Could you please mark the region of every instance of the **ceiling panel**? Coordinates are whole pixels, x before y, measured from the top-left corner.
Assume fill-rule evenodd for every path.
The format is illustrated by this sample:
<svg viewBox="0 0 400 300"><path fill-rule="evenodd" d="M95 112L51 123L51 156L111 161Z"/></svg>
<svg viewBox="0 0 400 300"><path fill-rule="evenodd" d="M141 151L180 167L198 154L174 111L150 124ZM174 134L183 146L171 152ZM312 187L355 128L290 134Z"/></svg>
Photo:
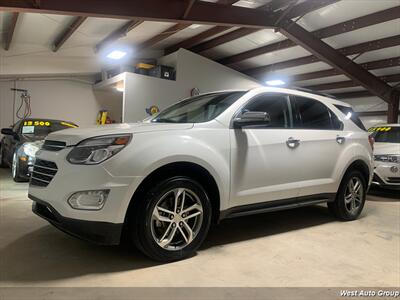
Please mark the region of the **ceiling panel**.
<svg viewBox="0 0 400 300"><path fill-rule="evenodd" d="M400 17L399 19L387 22L382 23L372 26L366 27L353 31L331 37L324 39L324 42L335 48L339 48L347 46L361 43L384 38L400 34Z"/></svg>
<svg viewBox="0 0 400 300"><path fill-rule="evenodd" d="M240 69L247 68L251 68L276 63L293 59L310 55L311 53L299 46L294 47L278 51L268 53L255 57L245 60L237 64Z"/></svg>
<svg viewBox="0 0 400 300"><path fill-rule="evenodd" d="M139 44L153 37L174 25L176 23L164 22L160 22L146 21L141 24L129 32L126 37L122 38L119 42L130 45Z"/></svg>
<svg viewBox="0 0 400 300"><path fill-rule="evenodd" d="M333 4L309 13L299 20L299 24L308 30L312 31L362 16L393 7L398 6L400 1L396 0L342 0ZM318 0L311 0L316 1Z"/></svg>
<svg viewBox="0 0 400 300"><path fill-rule="evenodd" d="M338 76L333 76L320 78L307 80L301 81L296 82L295 84L299 86L307 86L312 85L329 83L334 82L346 81L350 79L347 76L343 75L336 75Z"/></svg>
<svg viewBox="0 0 400 300"><path fill-rule="evenodd" d="M270 44L286 39L283 35L279 33L274 33L273 29L264 29L251 34L213 48L206 51L202 52L202 55L209 57L213 59L217 59L236 54Z"/></svg>
<svg viewBox="0 0 400 300"><path fill-rule="evenodd" d="M61 49L72 48L86 46L93 47L111 33L115 30L119 28L128 21L123 20L104 18L87 18L82 24L66 42Z"/></svg>
<svg viewBox="0 0 400 300"><path fill-rule="evenodd" d="M164 49L170 46L189 38L194 36L209 29L213 27L215 27L211 25L206 25L194 24L176 33L162 41L158 43L157 43L155 48L160 49Z"/></svg>

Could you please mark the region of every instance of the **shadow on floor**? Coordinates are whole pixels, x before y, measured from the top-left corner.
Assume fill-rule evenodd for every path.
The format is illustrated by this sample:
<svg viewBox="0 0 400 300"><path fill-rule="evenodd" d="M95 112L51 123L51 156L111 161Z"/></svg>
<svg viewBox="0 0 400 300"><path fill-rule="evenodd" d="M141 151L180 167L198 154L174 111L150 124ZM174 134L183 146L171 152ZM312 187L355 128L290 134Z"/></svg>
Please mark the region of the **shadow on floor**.
<svg viewBox="0 0 400 300"><path fill-rule="evenodd" d="M51 281L59 279L76 277L84 275L130 271L159 265L144 256L138 251L127 246L98 246L71 237L59 231L51 226L47 225L25 235L10 243L0 250L0 282L28 282ZM201 250L209 249L216 246L268 236L319 225L333 221L326 208L321 206L316 206L292 210L238 218L226 220L211 230Z"/></svg>
<svg viewBox="0 0 400 300"><path fill-rule="evenodd" d="M337 220L328 212L326 205L314 206L295 209L254 215L249 216L223 220L219 225L212 228L209 233L208 237L204 243L202 249L248 240L279 234L287 232L320 225Z"/></svg>
<svg viewBox="0 0 400 300"><path fill-rule="evenodd" d="M370 201L392 202L398 202L400 199L400 190L396 190L384 189L379 187L373 186L372 185L368 193L367 198Z"/></svg>

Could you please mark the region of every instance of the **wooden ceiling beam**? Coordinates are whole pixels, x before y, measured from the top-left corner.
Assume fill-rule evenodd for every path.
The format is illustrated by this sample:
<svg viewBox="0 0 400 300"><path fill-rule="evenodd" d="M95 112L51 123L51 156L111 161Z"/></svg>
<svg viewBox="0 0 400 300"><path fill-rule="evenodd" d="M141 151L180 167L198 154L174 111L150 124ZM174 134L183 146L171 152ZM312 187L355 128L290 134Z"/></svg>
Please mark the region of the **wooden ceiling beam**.
<svg viewBox="0 0 400 300"><path fill-rule="evenodd" d="M313 55L298 58L277 63L243 70L247 75L254 76L258 78L262 78L266 73L283 69L290 68L313 63L320 61L318 57ZM400 34L395 36L389 37L377 40L370 41L337 49L337 51L346 56L356 54L363 52L367 52L395 46L400 45Z"/></svg>
<svg viewBox="0 0 400 300"><path fill-rule="evenodd" d="M240 28L236 30L217 37L199 44L189 49L190 51L198 53L202 52L220 45L240 38L256 32L260 30L260 28ZM320 0L318 1L307 1L299 4L291 8L285 18L289 19L302 16L313 11L332 4L340 0ZM276 22L280 19L280 13L272 13L269 18L273 25L276 26ZM261 9L254 9L260 11L264 11Z"/></svg>
<svg viewBox="0 0 400 300"><path fill-rule="evenodd" d="M294 75L290 77L290 82L297 82L301 81L314 79L334 76L342 74L338 70L334 69L329 69L308 73ZM367 70L372 70L385 68L397 66L400 66L400 56L391 58L367 62L359 64L362 67Z"/></svg>
<svg viewBox="0 0 400 300"><path fill-rule="evenodd" d="M146 41L136 47L136 51L141 51L150 47L165 39L174 34L192 25L188 24L179 24L179 23L172 26L160 33Z"/></svg>
<svg viewBox="0 0 400 300"><path fill-rule="evenodd" d="M6 25L6 30L4 33L4 50L8 51L10 48L11 44L14 34L16 26L18 20L19 14L18 12L13 12L11 15L10 21L9 24Z"/></svg>
<svg viewBox="0 0 400 300"><path fill-rule="evenodd" d="M331 93L329 94L339 99L357 98L368 97L372 97L374 96L371 92L367 90L362 90L364 91L345 92L337 93Z"/></svg>
<svg viewBox="0 0 400 300"><path fill-rule="evenodd" d="M358 83L351 80L347 81L341 81L337 82L320 84L307 86L305 88L312 90L319 91L323 91L335 89L345 88L359 86L359 84ZM390 75L380 76L379 79L385 82L400 82L400 74L394 74Z"/></svg>
<svg viewBox="0 0 400 300"><path fill-rule="evenodd" d="M85 17L74 17L74 18L70 24L64 29L58 37L57 36L54 42L53 41L52 50L53 52L57 52L62 46L72 35L82 24L87 18Z"/></svg>
<svg viewBox="0 0 400 300"><path fill-rule="evenodd" d="M95 46L95 51L98 52L102 49L106 47L110 44L119 39L126 36L128 32L129 32L144 22L142 21L137 21L133 20L127 22L123 25L111 33L107 36Z"/></svg>
<svg viewBox="0 0 400 300"><path fill-rule="evenodd" d="M350 20L326 27L312 32L317 37L321 39L356 30L362 28L393 20L397 19L400 14L400 6L388 9ZM296 44L290 40L282 41L260 47L220 59L218 62L225 65L231 65L242 61L248 59L268 53L296 46Z"/></svg>
<svg viewBox="0 0 400 300"><path fill-rule="evenodd" d="M335 49L325 43L297 24L287 19L283 25L281 22L280 32L290 39L310 52L316 57L338 70L358 84L390 104L397 99L399 95L395 89L360 66Z"/></svg>
<svg viewBox="0 0 400 300"><path fill-rule="evenodd" d="M103 17L112 18L170 22L177 23L194 24L202 24L262 28L274 28L273 21L267 12L253 9L236 6L227 6L209 2L201 1L195 1L190 11L184 21L182 18L187 8L187 1L181 0L168 0L168 8L164 0L132 0L128 1L124 0L103 1L95 0L70 0L66 1L40 0L40 7L35 7L30 1L22 0L2 0L0 3L0 10L9 11L69 15L73 15L87 17Z"/></svg>

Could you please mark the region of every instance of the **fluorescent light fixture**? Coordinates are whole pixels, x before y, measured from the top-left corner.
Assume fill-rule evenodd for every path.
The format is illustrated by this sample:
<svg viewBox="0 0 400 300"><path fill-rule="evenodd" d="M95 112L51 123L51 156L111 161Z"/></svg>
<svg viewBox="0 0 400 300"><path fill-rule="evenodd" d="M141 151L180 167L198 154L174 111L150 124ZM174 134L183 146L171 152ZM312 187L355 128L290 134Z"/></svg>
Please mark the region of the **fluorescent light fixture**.
<svg viewBox="0 0 400 300"><path fill-rule="evenodd" d="M193 24L188 27L191 29L196 29L202 26L199 24Z"/></svg>
<svg viewBox="0 0 400 300"><path fill-rule="evenodd" d="M111 59L118 60L124 57L125 55L126 57L127 52L118 50L113 50L113 51L109 53L106 57Z"/></svg>
<svg viewBox="0 0 400 300"><path fill-rule="evenodd" d="M349 120L351 118L352 114L351 112L348 112L345 117L346 120Z"/></svg>
<svg viewBox="0 0 400 300"><path fill-rule="evenodd" d="M265 82L267 85L272 86L279 86L287 84L282 80L278 79L276 80L269 80Z"/></svg>

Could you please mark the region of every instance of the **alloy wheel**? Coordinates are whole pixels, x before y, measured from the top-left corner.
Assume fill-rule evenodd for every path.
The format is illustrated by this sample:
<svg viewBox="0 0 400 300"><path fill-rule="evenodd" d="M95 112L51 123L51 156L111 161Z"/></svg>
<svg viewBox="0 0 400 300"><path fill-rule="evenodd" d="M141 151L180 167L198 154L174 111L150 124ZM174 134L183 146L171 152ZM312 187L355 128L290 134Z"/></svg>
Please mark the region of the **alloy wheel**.
<svg viewBox="0 0 400 300"><path fill-rule="evenodd" d="M360 178L356 177L352 177L349 181L346 188L344 200L346 209L349 213L354 214L359 208L362 204L364 194L363 185L363 184Z"/></svg>
<svg viewBox="0 0 400 300"><path fill-rule="evenodd" d="M181 250L190 244L196 237L200 230L203 220L203 208L200 200L197 194L188 188L175 188L165 193L157 202L152 213L151 220L151 232L154 240L161 248L172 251Z"/></svg>

